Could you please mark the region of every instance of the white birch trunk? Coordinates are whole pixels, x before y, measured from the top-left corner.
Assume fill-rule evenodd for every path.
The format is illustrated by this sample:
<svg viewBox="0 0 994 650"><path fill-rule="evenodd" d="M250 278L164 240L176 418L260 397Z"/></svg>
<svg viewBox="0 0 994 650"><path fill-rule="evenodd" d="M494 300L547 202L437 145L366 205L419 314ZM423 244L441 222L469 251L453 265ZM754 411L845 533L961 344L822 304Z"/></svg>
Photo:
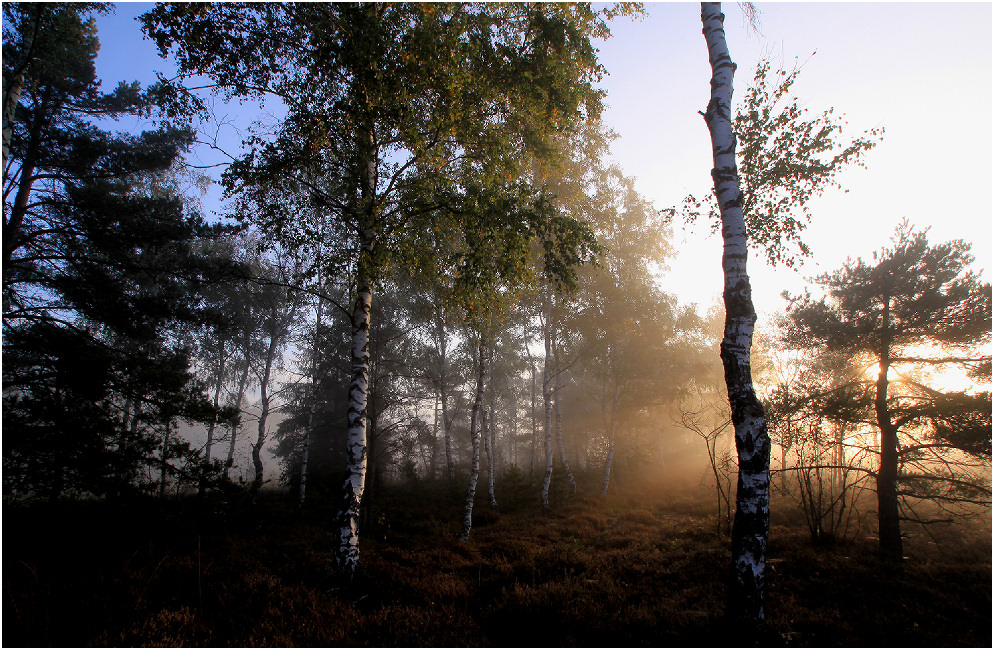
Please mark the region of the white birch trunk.
<svg viewBox="0 0 994 650"><path fill-rule="evenodd" d="M366 278L360 285L353 312L353 328L351 357L352 363L352 377L349 394L347 441L347 473L344 485L344 502L339 514L339 538L336 553L336 564L341 575L348 580L354 579L359 563L359 544L358 531L362 493L364 489L367 464L367 411L369 376L369 332L372 292L370 280Z"/></svg>
<svg viewBox="0 0 994 650"><path fill-rule="evenodd" d="M766 555L769 526L769 471L770 445L763 408L754 391L751 376L750 355L756 316L746 267L748 244L736 163L736 144L732 126L732 81L736 66L730 58L723 26L724 16L718 3L702 3L702 22L712 71L710 100L704 116L711 136L714 165L712 177L722 220L725 322L721 353L735 433L739 472L736 508L732 539L733 578L729 596L728 614L742 623L755 641L764 621L763 603Z"/></svg>
<svg viewBox="0 0 994 650"><path fill-rule="evenodd" d="M483 390L485 370L484 357L484 346L481 338L478 348L479 363L477 371L477 382L474 402L471 414L472 459L469 485L463 518L463 527L458 538L460 542L466 541L470 534L472 526L472 517L479 474L480 462L480 434L478 416L482 410Z"/></svg>
<svg viewBox="0 0 994 650"><path fill-rule="evenodd" d="M366 152L366 178L362 189L366 212L359 226L360 247L357 268L357 294L352 313L352 342L351 357L352 375L349 392L346 459L347 469L343 489L343 503L338 515L339 537L335 552L335 561L340 576L350 582L355 579L359 566L359 526L367 466L367 408L370 372L370 357L369 342L370 334L375 237L373 229L376 219L377 157L374 133L370 127L367 141L359 144L369 147Z"/></svg>

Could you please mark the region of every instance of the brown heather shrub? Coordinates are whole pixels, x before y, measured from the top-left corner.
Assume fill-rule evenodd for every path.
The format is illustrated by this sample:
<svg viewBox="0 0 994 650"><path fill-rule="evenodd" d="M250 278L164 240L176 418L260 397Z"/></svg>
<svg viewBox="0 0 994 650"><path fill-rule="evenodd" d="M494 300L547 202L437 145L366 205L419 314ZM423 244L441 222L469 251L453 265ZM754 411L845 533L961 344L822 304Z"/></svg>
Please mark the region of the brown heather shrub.
<svg viewBox="0 0 994 650"><path fill-rule="evenodd" d="M493 517L484 502L468 543L457 543L442 516L459 517L457 502L432 510L430 496L445 491L423 484L415 495L396 489L384 490L378 503L379 520L363 536L361 580L353 586L339 585L332 570L333 516L331 505L317 504L300 513L274 495L260 501L260 508L229 508L219 517L214 504L152 500L127 506L105 503L5 508L3 644L7 646L134 646L461 647L465 646L598 647L730 646L738 643L723 618L726 581L730 559L727 536L716 534L709 494L615 493L606 498L560 495L562 505L548 514L522 496L520 509ZM845 545L814 547L793 514L775 515L770 542L767 599L769 645L832 646L991 646L990 518L934 528L931 536L909 526L906 549L910 559L900 571L878 563L874 541L865 534Z"/></svg>

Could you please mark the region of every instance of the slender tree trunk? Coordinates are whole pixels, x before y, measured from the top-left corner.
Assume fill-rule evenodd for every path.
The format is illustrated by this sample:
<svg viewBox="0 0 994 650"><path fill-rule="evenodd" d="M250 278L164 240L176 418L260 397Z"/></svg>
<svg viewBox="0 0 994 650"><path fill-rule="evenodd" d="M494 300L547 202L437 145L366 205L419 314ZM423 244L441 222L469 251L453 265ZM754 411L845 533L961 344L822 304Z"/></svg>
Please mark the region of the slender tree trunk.
<svg viewBox="0 0 994 650"><path fill-rule="evenodd" d="M308 436L305 440L301 458L300 483L298 497L298 507L303 507L305 502L309 459L309 435L310 427L308 427Z"/></svg>
<svg viewBox="0 0 994 650"><path fill-rule="evenodd" d="M743 624L755 643L764 621L764 594L766 554L769 527L769 474L770 444L763 408L753 389L750 354L756 316L751 297L751 289L746 268L748 245L735 157L736 145L732 127L732 81L735 69L726 42L720 3L702 3L702 22L712 70L711 98L704 116L710 131L714 162L712 177L722 219L725 322L721 353L736 439L738 462L737 500L732 539L732 579L727 614Z"/></svg>
<svg viewBox="0 0 994 650"><path fill-rule="evenodd" d="M615 453L615 446L617 419L617 409L619 400L621 384L617 384L611 412L611 424L609 434L609 446L605 464L601 494L606 496L609 488L612 466Z"/></svg>
<svg viewBox="0 0 994 650"><path fill-rule="evenodd" d="M370 335L375 237L373 229L376 220L377 184L377 157L374 132L370 126L367 136L368 140L359 144L366 146L366 178L362 188L365 212L359 227L360 250L357 266L357 293L352 314L352 341L351 358L352 374L349 391L346 462L347 468L343 489L343 504L338 514L339 538L335 553L335 560L340 576L350 582L355 579L359 566L359 526L367 466L367 405L370 377Z"/></svg>
<svg viewBox="0 0 994 650"><path fill-rule="evenodd" d="M223 383L223 378L226 362L224 351L224 341L222 340L220 344L218 365L215 383L215 388L212 402L214 411L207 429L207 437L205 445L205 461L208 467L211 462L212 449L214 442L214 434L217 424L217 413L220 401L220 394ZM203 496L206 491L207 484L205 480L201 478L198 488L198 496Z"/></svg>
<svg viewBox="0 0 994 650"><path fill-rule="evenodd" d="M128 453L131 441L137 437L141 406L141 400L129 396L126 401L118 454L121 464L118 477L119 481L119 487L118 496L122 494L126 486L130 484L132 476L129 466Z"/></svg>
<svg viewBox="0 0 994 650"><path fill-rule="evenodd" d="M307 478L309 458L310 441L314 432L314 424L319 395L318 368L317 358L320 332L322 324L322 304L319 297L317 303L314 336L311 352L312 357L311 370L311 398L306 429L305 429L302 454L298 506L303 507L306 497ZM318 284L321 285L321 276L319 271Z"/></svg>
<svg viewBox="0 0 994 650"><path fill-rule="evenodd" d="M168 460L168 453L170 440L171 426L169 422L166 422L165 431L161 454L160 475L159 498L164 498L166 490L168 470L169 469Z"/></svg>
<svg viewBox="0 0 994 650"><path fill-rule="evenodd" d="M270 341L265 360L264 370L260 382L260 399L261 409L258 424L258 433L256 442L253 444L251 453L254 469L254 478L251 488L253 502L257 498L263 482L264 469L261 459L261 451L266 440L268 415L270 410L270 400L268 385L271 375L272 366L274 362L282 333L274 330L270 335Z"/></svg>
<svg viewBox="0 0 994 650"><path fill-rule="evenodd" d="M903 558L903 547L900 528L899 503L897 494L898 448L897 427L893 425L887 404L888 382L887 376L890 365L890 345L887 339L890 322L890 298L885 296L882 328L884 337L878 359L879 371L876 383L875 411L880 432L880 465L877 477L879 548L881 558L888 561L901 562Z"/></svg>
<svg viewBox="0 0 994 650"><path fill-rule="evenodd" d="M477 382L474 401L471 414L471 420L472 460L469 485L463 518L463 527L457 540L462 542L466 541L470 534L472 526L472 516L479 474L480 462L480 431L478 425L478 416L482 411L483 389L485 377L484 344L481 336L478 348Z"/></svg>
<svg viewBox="0 0 994 650"><path fill-rule="evenodd" d="M497 468L496 456L497 452L496 444L495 391L493 377L494 344L492 340L488 346L488 383L489 409L483 411L483 431L487 441L488 473L488 492L492 511L497 512L498 508L495 489L495 480Z"/></svg>
<svg viewBox="0 0 994 650"><path fill-rule="evenodd" d="M344 485L344 502L339 514L339 542L336 552L336 564L341 575L348 580L354 579L359 563L359 547L358 528L362 495L366 477L367 392L369 381L369 333L372 290L370 279L366 276L361 283L352 314L353 325L351 359L352 363L352 377L349 394L347 442L347 473Z"/></svg>
<svg viewBox="0 0 994 650"><path fill-rule="evenodd" d="M510 443L509 460L512 467L519 467L519 425L518 394L516 382L510 382L508 389L508 411L507 415L510 426Z"/></svg>
<svg viewBox="0 0 994 650"><path fill-rule="evenodd" d="M233 465L233 458L236 444L236 440L240 427L240 410L247 384L249 369L248 347L246 346L245 352L246 356L238 386L234 409L239 420L231 426L229 445L225 465L225 477L228 478L230 469Z"/></svg>
<svg viewBox="0 0 994 650"><path fill-rule="evenodd" d="M495 457L496 449L494 434L494 419L492 416L493 410L483 409L482 414L482 426L483 432L487 439L488 469L488 492L491 510L497 513L499 509L495 489L496 463Z"/></svg>
<svg viewBox="0 0 994 650"><path fill-rule="evenodd" d="M487 414L487 410L485 407L481 413L481 434L483 442L483 451L487 458L488 486L488 493L491 499L491 505L492 509L496 510L496 501L494 497L492 484L493 454L489 432L489 427L490 423Z"/></svg>
<svg viewBox="0 0 994 650"><path fill-rule="evenodd" d="M538 430L537 411L537 371L533 363L530 365L531 371L531 434L529 455L529 475L534 478L535 472L535 468L536 446Z"/></svg>
<svg viewBox="0 0 994 650"><path fill-rule="evenodd" d="M531 373L531 390L530 394L531 402L530 418L531 424L531 433L529 449L529 476L534 478L535 472L535 450L537 435L537 417L536 413L537 401L537 386L536 377L537 373L534 360L528 346L528 339L526 328L523 326L523 345L525 353L528 359L529 366Z"/></svg>
<svg viewBox="0 0 994 650"><path fill-rule="evenodd" d="M544 340L545 354L543 368L543 399L545 412L544 429L544 444L546 468L541 493L542 505L544 509L550 509L549 494L553 470L553 446L552 441L553 433L551 388L553 379L551 369L552 360L551 347L551 311L548 306L548 295L545 299L546 314L544 332Z"/></svg>
<svg viewBox="0 0 994 650"><path fill-rule="evenodd" d="M219 407L220 394L223 383L223 376L226 363L226 359L224 353L224 344L222 340L219 352L219 358L213 401L214 414L208 427L205 448L205 460L209 464L211 460L212 448L214 440L214 434L217 423L217 411Z"/></svg>
<svg viewBox="0 0 994 650"><path fill-rule="evenodd" d="M554 338L552 350L553 354L555 378L554 389L555 431L557 445L559 450L561 463L565 470L572 493L576 494L577 488L575 478L569 465L565 449L562 432L562 419L561 396L563 385L563 372L560 365L558 342L557 338ZM558 336L558 331L553 329L554 337Z"/></svg>
<svg viewBox="0 0 994 650"><path fill-rule="evenodd" d="M444 434L444 441L447 473L450 481L455 481L455 472L452 451L450 422L447 407L447 400L446 335L442 318L436 313L436 330L438 338L439 366L439 391L442 413L442 426Z"/></svg>

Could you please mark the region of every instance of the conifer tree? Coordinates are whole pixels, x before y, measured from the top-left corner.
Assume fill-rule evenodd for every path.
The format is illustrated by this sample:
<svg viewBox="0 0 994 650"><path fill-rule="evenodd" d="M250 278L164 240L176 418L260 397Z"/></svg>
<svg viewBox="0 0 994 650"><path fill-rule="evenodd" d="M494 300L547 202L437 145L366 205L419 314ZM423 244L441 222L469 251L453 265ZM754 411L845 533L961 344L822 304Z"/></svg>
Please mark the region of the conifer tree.
<svg viewBox="0 0 994 650"><path fill-rule="evenodd" d="M159 90L144 91L136 84L121 83L112 93L100 93L93 61L99 46L93 19L95 5L11 3L4 5L4 91L10 141L4 168L3 290L5 462L7 485L46 494L121 493L161 447L164 464L171 447L157 442L175 417L209 418L212 411L188 371L189 359L175 328L200 320L200 307L195 288L211 278L220 261L194 253L195 241L214 234L196 214L187 213L170 180L180 156L192 140L190 129L161 122L159 128L136 135L109 132L96 125L95 119L156 111Z"/></svg>
<svg viewBox="0 0 994 650"><path fill-rule="evenodd" d="M872 262L849 261L839 270L819 276L817 282L828 295L816 300L807 295L793 299L790 307L791 341L798 346L807 345L844 355L873 370L873 416L880 435L879 464L876 473L880 554L886 560L900 562L903 556L900 523L902 498L914 497L989 502L989 485L936 469L954 467L954 448L989 460L991 449L990 392L949 391L930 384L928 377L916 377L915 368L940 372L943 367L959 366L967 369L976 381L990 382L991 357L982 350L991 340L991 286L968 267L973 260L968 243L958 240L930 246L925 231L916 231L905 221L898 227L891 246L874 254ZM925 428L924 440L915 430Z"/></svg>

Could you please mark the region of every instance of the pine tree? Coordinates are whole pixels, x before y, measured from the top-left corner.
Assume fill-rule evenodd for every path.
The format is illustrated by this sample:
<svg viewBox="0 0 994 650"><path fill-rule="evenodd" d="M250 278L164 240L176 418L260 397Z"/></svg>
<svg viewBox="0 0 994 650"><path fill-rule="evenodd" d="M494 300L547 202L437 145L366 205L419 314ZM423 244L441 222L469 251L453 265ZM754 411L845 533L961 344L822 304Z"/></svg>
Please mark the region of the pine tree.
<svg viewBox="0 0 994 650"><path fill-rule="evenodd" d="M990 381L990 356L981 349L991 338L991 286L968 268L973 260L968 243L958 240L930 246L924 230L916 232L904 221L896 231L892 246L874 254L872 264L859 259L816 279L827 295L817 301L807 295L793 299L790 307L791 339L795 345L819 346L834 354L844 354L874 370L872 417L880 434L879 466L876 473L880 553L884 559L900 562L903 556L900 526L902 495L985 502L983 484L930 468L930 461L944 459L941 465L952 468L952 448L989 459L991 451L990 392L955 392L931 386L927 376L916 376L915 369L961 366L969 370L975 380ZM928 432L924 441L915 430L923 427Z"/></svg>
<svg viewBox="0 0 994 650"><path fill-rule="evenodd" d="M4 173L4 254L3 277L5 457L5 483L19 490L47 494L118 493L129 487L138 469L152 461L161 437L176 417L205 418L212 412L188 370L189 359L176 328L201 319L195 288L213 276L219 261L195 254L195 242L216 232L185 208L171 187L177 159L193 138L188 129L163 123L158 129L137 135L106 132L96 125L95 119L153 111L158 93L122 82L112 94L99 93L94 64L98 44L91 5L12 3L4 6L5 99L14 102L8 152ZM8 64L21 85L19 94L8 88Z"/></svg>

